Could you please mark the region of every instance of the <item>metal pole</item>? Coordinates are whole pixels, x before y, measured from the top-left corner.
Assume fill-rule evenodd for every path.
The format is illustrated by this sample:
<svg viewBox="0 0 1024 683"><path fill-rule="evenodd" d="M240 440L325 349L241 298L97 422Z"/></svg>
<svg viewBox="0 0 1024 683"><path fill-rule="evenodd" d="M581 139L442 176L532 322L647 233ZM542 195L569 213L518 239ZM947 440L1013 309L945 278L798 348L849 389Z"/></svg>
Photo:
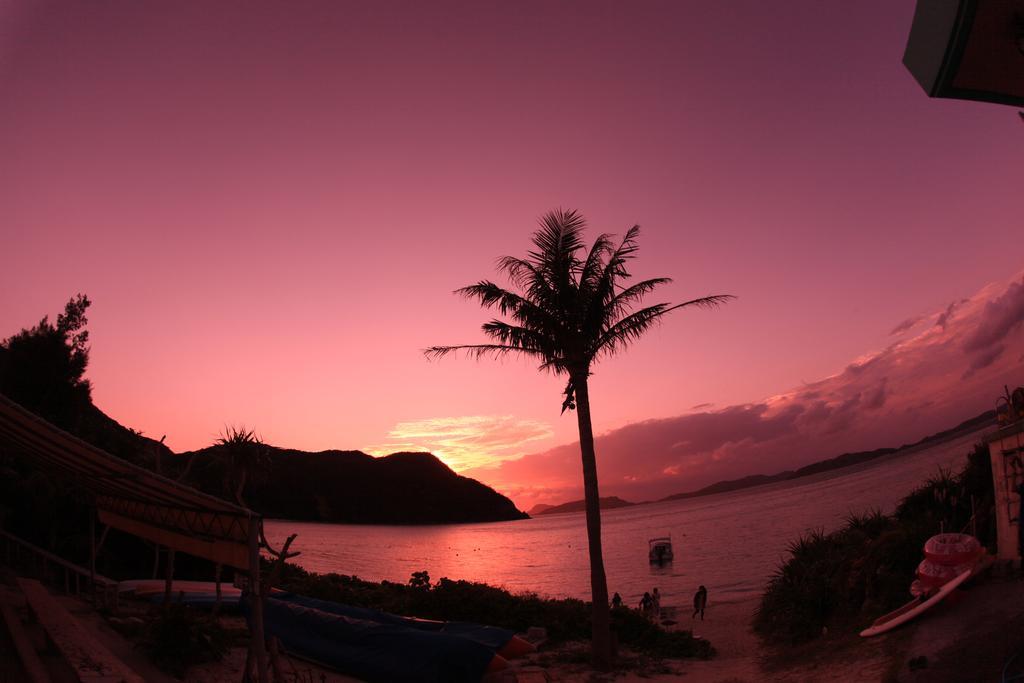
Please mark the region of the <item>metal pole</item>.
<svg viewBox="0 0 1024 683"><path fill-rule="evenodd" d="M263 615L263 593L260 574L259 529L261 521L260 516L254 515L249 518L248 544L249 548L249 581L252 605L251 609L252 619L252 636L257 668L257 680L261 683L269 683L269 677Z"/></svg>
<svg viewBox="0 0 1024 683"><path fill-rule="evenodd" d="M167 558L165 578L165 584L164 605L165 607L171 602L171 596L174 572L175 550L169 547L167 549Z"/></svg>
<svg viewBox="0 0 1024 683"><path fill-rule="evenodd" d="M95 579L96 549L95 526L95 510L91 510L89 521L90 543L90 587L92 595L92 600L94 607L96 603L96 586Z"/></svg>
<svg viewBox="0 0 1024 683"><path fill-rule="evenodd" d="M216 598L213 610L213 615L217 616L221 608L222 598L221 581L222 565L218 562L215 566L215 580Z"/></svg>

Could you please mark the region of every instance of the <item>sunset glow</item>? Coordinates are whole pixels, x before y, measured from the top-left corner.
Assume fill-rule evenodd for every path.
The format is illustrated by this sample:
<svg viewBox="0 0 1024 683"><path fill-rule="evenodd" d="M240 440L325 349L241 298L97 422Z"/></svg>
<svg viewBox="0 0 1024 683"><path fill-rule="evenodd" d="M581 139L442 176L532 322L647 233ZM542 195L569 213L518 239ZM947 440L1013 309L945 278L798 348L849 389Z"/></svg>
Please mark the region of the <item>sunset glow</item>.
<svg viewBox="0 0 1024 683"><path fill-rule="evenodd" d="M208 446L227 424L252 427L270 444L308 450L431 451L453 469L509 495L521 509L582 497L575 413L560 414L563 380L522 361L424 360L429 345L479 342L488 313L452 290L496 275L496 258L526 253L538 216L555 207L577 208L590 220L588 239L642 225L636 276L674 278L663 294L672 303L718 292L739 297L721 310L680 310L623 355L596 365L591 388L602 494L642 501L753 473L771 473L844 452L910 442L991 408L1003 385L1024 385L1024 263L1020 246L1024 134L1012 108L927 98L900 63L914 2L528 3L148 3L121 0L101 3L0 3L0 338L54 315L76 291L89 294L93 399L111 417L181 451Z"/></svg>

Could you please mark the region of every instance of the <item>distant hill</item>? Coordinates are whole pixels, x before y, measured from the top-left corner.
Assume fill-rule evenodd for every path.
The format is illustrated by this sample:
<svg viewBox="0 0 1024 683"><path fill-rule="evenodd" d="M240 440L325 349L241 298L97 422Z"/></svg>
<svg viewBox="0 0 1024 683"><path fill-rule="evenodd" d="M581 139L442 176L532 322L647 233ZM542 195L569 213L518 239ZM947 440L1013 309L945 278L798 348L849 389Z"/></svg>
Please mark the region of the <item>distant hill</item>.
<svg viewBox="0 0 1024 683"><path fill-rule="evenodd" d="M528 518L509 499L476 480L459 475L430 453L397 453L382 457L374 457L360 451L329 450L315 453L269 446L269 464L247 487L245 502L266 516L310 521L381 524L431 524L500 521ZM187 482L215 494L223 494L223 470L212 446L204 449L179 455L175 459L197 458Z"/></svg>
<svg viewBox="0 0 1024 683"><path fill-rule="evenodd" d="M534 515L544 515L583 511L585 508L585 500L579 500L553 506L543 505L535 506L530 512ZM600 509L611 509L636 505L636 503L630 502L617 497L612 496L600 498ZM537 511L539 507L544 509Z"/></svg>
<svg viewBox="0 0 1024 683"><path fill-rule="evenodd" d="M756 474L733 480L724 480L695 491L675 494L665 497L656 502L682 499L726 492L763 485L789 479L794 473L791 469L774 475Z"/></svg>
<svg viewBox="0 0 1024 683"><path fill-rule="evenodd" d="M237 465L231 473L238 481L225 481L226 457L215 447L175 456L164 444L116 422L92 404L92 384L84 377L89 355L86 311L90 302L84 295L71 298L54 326L45 317L36 325L0 341L0 392L31 412L111 454L233 502L237 484L245 483L244 499L249 506L265 516L328 522L399 524L426 524L515 520L527 517L507 498L476 480L458 475L430 453L396 453L379 459L358 451L330 451L311 453L255 444L256 450L236 449L234 459L256 463L245 477L238 474L243 469ZM17 468L7 467L0 482L0 518L16 515L28 521L24 526L41 526L36 506L46 501L27 485L38 470L28 458L20 460ZM54 492L50 507L60 498ZM72 483L58 476L64 486Z"/></svg>
<svg viewBox="0 0 1024 683"><path fill-rule="evenodd" d="M897 457L925 447L937 444L980 429L995 423L995 410L990 410L967 420L950 429L927 436L911 444L905 444L897 448L881 448L870 451L847 453L810 464L795 470L788 470L769 475L761 474L749 475L738 479L721 481L694 491L674 494L657 500L632 503L613 497L601 498L601 508L605 509L691 498L735 491L787 480L795 479L862 463L888 456ZM584 511L584 501L574 501L559 505L537 504L529 513L533 516L567 512Z"/></svg>
<svg viewBox="0 0 1024 683"><path fill-rule="evenodd" d="M770 475L752 475L738 479L718 482L695 491L670 495L657 501L676 500L733 491L776 482L795 479L862 463L883 457L903 455L926 446L934 445L995 423L995 411L991 410L966 420L955 427L925 437L911 444L905 444L897 448L881 448L870 451L847 453L807 465L796 470L789 470Z"/></svg>
<svg viewBox="0 0 1024 683"><path fill-rule="evenodd" d="M386 524L422 524L499 521L527 518L509 499L476 480L459 476L430 453L399 453L379 458L357 451L329 451L313 453L271 447L268 467L247 486L246 503L266 516L314 521ZM85 441L123 459L175 479L182 474L189 459L197 458L184 483L234 502L224 491L222 466L210 448L177 455L160 442L122 425L95 406L87 394L62 412L44 404L29 408ZM5 376L8 351L0 344L0 387ZM11 391L10 398L17 401L23 397Z"/></svg>

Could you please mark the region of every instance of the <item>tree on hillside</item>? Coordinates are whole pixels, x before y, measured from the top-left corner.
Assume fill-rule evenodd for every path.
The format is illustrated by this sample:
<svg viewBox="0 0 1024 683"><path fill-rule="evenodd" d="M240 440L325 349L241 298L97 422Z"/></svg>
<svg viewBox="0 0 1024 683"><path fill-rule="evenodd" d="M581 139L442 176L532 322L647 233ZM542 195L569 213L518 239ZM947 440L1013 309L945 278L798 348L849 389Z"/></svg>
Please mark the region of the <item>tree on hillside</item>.
<svg viewBox="0 0 1024 683"><path fill-rule="evenodd" d="M244 498L247 483L263 474L269 464L270 458L269 449L254 431L244 428L228 427L215 443L215 452L222 468L222 479L225 496L232 497L241 507L249 507Z"/></svg>
<svg viewBox="0 0 1024 683"><path fill-rule="evenodd" d="M45 316L36 326L26 329L0 342L0 392L17 402L27 409L66 429L74 431L78 421L91 399L91 384L84 376L89 356L86 310L91 303L87 296L79 294L69 300L54 324Z"/></svg>
<svg viewBox="0 0 1024 683"><path fill-rule="evenodd" d="M545 214L532 238L534 248L525 258L505 257L499 260L499 267L515 288L506 289L486 279L455 292L511 318L511 322L495 319L483 324L482 330L494 343L432 347L425 350L427 357L441 357L463 349L475 357L520 354L540 361L540 369L568 376L561 410L577 409L583 474L592 587L592 655L596 665L604 669L611 666L610 615L601 544L599 493L588 384L591 369L597 360L622 350L642 336L659 318L676 309L693 306L711 309L734 297L727 295L708 296L673 305L662 303L638 308L645 297L670 279L656 278L629 284L628 262L636 256L639 226L631 227L617 246L610 235L601 234L587 252L582 237L586 222L578 212L558 210Z"/></svg>

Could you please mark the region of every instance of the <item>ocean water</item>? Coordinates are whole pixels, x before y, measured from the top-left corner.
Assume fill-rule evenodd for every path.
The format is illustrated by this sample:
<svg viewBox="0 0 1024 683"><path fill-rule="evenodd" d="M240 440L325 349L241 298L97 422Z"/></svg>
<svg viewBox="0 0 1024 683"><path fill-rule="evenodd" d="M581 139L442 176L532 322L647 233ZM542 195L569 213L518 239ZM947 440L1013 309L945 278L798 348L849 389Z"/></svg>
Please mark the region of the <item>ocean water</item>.
<svg viewBox="0 0 1024 683"><path fill-rule="evenodd" d="M732 493L604 511L602 516L604 552L609 594L617 590L628 604L636 605L644 591L659 587L664 605L686 605L700 583L708 586L710 602L733 602L758 596L772 573L786 557L788 544L810 529L835 530L852 514L877 509L891 513L900 499L942 468L959 469L982 432L978 432L906 455ZM584 513L568 513L512 522L425 526L373 526L266 520L266 536L276 546L290 533L299 533L291 548L303 553L293 561L312 571L355 575L364 579L406 582L413 571L427 570L434 581L441 577L479 581L521 592L533 592L552 597L589 597L589 570ZM651 567L647 555L649 537L671 535L676 559L665 567Z"/></svg>

